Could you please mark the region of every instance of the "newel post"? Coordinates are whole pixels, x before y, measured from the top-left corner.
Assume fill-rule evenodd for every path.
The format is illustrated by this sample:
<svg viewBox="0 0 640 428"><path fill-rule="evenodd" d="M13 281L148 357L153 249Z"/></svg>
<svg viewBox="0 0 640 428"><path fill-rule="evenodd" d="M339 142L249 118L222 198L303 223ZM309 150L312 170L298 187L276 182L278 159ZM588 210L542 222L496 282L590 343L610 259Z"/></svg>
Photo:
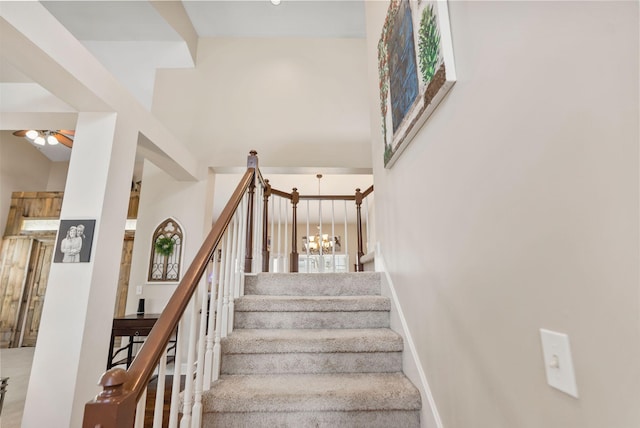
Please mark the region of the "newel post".
<svg viewBox="0 0 640 428"><path fill-rule="evenodd" d="M269 183L269 180L265 180L266 186L264 191L263 200L263 225L262 248L262 272L269 272L270 262L270 257L268 237L268 201L271 194L271 187Z"/></svg>
<svg viewBox="0 0 640 428"><path fill-rule="evenodd" d="M299 271L298 265L299 259L297 249L297 205L299 201L299 194L297 188L293 188L291 193L292 211L292 251L290 257L290 272L295 273Z"/></svg>
<svg viewBox="0 0 640 428"><path fill-rule="evenodd" d="M356 272L360 272L364 271L364 266L361 261L361 257L364 256L363 247L362 221L361 218L361 206L363 199L363 195L360 188L356 189L355 197L357 220L356 228L357 232L357 259L355 264L355 268Z"/></svg>
<svg viewBox="0 0 640 428"><path fill-rule="evenodd" d="M249 195L248 200L248 211L246 229L245 263L244 270L247 274L252 271L253 251L253 241L254 207L254 200L256 177L258 170L258 164L257 151L251 150L247 162L247 168L254 168L255 172L248 190Z"/></svg>
<svg viewBox="0 0 640 428"><path fill-rule="evenodd" d="M85 405L85 409L83 421L83 428L133 428L135 420L136 404L136 396L129 391L125 391L124 386L127 379L127 374L125 370L121 368L114 368L109 370L102 375L98 384L103 387L103 391L90 402Z"/></svg>

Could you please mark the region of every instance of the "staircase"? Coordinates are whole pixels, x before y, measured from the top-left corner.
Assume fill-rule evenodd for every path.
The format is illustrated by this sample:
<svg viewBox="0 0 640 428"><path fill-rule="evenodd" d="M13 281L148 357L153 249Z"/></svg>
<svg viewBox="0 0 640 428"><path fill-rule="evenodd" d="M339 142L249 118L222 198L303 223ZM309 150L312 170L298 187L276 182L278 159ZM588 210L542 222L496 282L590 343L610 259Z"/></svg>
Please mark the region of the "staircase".
<svg viewBox="0 0 640 428"><path fill-rule="evenodd" d="M234 331L222 341L222 361L221 376L203 396L203 427L296 427L419 427L420 396L418 391L402 373L402 337L389 329L390 300L380 295L380 275L372 272L345 274L260 274L246 278L245 295L235 301Z"/></svg>

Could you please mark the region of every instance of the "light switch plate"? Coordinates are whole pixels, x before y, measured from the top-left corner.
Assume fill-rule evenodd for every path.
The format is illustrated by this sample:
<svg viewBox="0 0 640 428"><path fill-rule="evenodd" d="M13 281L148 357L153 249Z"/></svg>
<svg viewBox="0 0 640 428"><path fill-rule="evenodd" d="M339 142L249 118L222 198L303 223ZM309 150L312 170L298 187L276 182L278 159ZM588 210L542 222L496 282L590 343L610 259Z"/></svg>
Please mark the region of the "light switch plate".
<svg viewBox="0 0 640 428"><path fill-rule="evenodd" d="M544 329L540 329L544 362L548 384L553 387L578 399L578 394L575 376L568 335Z"/></svg>
<svg viewBox="0 0 640 428"><path fill-rule="evenodd" d="M136 295L142 295L143 288L142 285L137 285L136 288Z"/></svg>

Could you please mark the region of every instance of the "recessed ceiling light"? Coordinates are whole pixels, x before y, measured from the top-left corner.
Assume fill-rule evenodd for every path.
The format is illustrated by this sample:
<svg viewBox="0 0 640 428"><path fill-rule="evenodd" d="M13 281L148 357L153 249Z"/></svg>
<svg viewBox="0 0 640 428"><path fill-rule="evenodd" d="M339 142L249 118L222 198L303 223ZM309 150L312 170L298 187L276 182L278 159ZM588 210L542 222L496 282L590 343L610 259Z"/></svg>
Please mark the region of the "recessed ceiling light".
<svg viewBox="0 0 640 428"><path fill-rule="evenodd" d="M281 0L271 0L271 2L272 4L277 6L278 5L281 3Z"/></svg>

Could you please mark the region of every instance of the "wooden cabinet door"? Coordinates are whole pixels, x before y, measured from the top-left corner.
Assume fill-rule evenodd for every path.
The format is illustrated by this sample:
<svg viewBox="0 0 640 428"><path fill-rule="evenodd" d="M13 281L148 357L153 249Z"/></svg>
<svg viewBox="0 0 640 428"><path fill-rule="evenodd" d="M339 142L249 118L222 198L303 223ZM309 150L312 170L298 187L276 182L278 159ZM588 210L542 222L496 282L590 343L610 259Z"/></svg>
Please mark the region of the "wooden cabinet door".
<svg viewBox="0 0 640 428"><path fill-rule="evenodd" d="M2 262L0 266L0 347L4 348L8 347L14 342L19 323L19 317L29 265L34 239L26 237L10 237L2 239L2 248L0 254L0 258Z"/></svg>
<svg viewBox="0 0 640 428"><path fill-rule="evenodd" d="M15 346L35 346L38 333L48 279L53 253L54 241L36 241L33 247L29 271L26 283L26 294L23 299L23 310L24 314L21 320L20 333L20 338L18 342Z"/></svg>

